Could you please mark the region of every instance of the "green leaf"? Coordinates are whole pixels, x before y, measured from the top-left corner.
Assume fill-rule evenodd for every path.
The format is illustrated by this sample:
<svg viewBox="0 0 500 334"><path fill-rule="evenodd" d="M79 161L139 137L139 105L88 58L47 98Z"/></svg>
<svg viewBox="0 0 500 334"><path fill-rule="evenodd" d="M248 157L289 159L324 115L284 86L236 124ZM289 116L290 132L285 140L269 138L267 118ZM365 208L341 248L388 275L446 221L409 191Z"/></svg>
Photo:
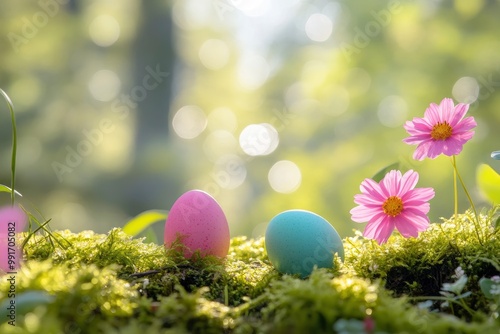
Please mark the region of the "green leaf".
<svg viewBox="0 0 500 334"><path fill-rule="evenodd" d="M12 189L4 185L0 184L0 192L5 192L10 194L12 193ZM15 190L14 189L14 193L19 196L22 197L22 194Z"/></svg>
<svg viewBox="0 0 500 334"><path fill-rule="evenodd" d="M143 212L135 217L125 224L123 231L128 234L132 236L136 236L145 229L151 225L157 222L162 221L166 219L168 215L168 211L162 210L150 210Z"/></svg>
<svg viewBox="0 0 500 334"><path fill-rule="evenodd" d="M17 294L15 298L16 303L15 306L15 310L17 315L25 315L30 312L38 306L52 303L56 298L44 291L36 290L32 291L28 291ZM2 319L7 315L8 318L8 308L11 304L10 299L5 299L1 304L0 312L4 313Z"/></svg>
<svg viewBox="0 0 500 334"><path fill-rule="evenodd" d="M372 178L375 182L379 182L384 178L386 174L392 170L396 170L399 169L400 165L399 161L383 168L376 173Z"/></svg>
<svg viewBox="0 0 500 334"><path fill-rule="evenodd" d="M476 180L479 188L482 194L490 201L495 204L500 203L500 176L490 165L482 164L478 166L476 173Z"/></svg>
<svg viewBox="0 0 500 334"><path fill-rule="evenodd" d="M479 285L482 291L486 298L491 299L493 299L494 296L493 295L491 292L492 286L494 284L492 280L487 278L484 278L484 277L479 280Z"/></svg>

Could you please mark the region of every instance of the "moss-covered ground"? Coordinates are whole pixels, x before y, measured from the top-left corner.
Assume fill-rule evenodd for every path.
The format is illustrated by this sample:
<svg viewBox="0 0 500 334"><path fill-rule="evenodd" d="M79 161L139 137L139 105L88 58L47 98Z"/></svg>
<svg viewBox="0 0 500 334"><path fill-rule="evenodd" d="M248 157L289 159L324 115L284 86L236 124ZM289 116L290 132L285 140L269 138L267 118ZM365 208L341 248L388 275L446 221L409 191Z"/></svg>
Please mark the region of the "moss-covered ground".
<svg viewBox="0 0 500 334"><path fill-rule="evenodd" d="M117 228L104 235L87 231L76 234L66 231L53 232L57 240L44 235L31 236L24 248L26 260L15 276L16 310L15 327L8 323L9 292L11 283L5 275L0 280L0 333L291 333L499 333L499 285L486 295L480 288L479 280L500 275L500 228L495 224L496 216L494 210L482 215L478 225L470 213L434 224L417 238L406 239L398 235L392 236L387 244L381 246L358 235L344 240L345 260L335 259L334 269L317 269L306 279L278 274L268 260L263 239L232 238L229 256L223 261L216 258L194 258L188 261L161 246L130 237Z"/></svg>

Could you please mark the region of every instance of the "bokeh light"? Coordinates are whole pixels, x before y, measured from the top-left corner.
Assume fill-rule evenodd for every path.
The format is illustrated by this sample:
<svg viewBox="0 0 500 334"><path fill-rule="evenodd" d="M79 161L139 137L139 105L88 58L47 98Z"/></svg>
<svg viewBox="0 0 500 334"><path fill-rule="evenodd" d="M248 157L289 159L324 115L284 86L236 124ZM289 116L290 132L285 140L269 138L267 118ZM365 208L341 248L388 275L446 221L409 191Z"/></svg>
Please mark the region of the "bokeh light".
<svg viewBox="0 0 500 334"><path fill-rule="evenodd" d="M230 55L230 51L228 46L224 41L217 39L209 39L204 42L201 46L199 52L199 57L203 65L207 68L211 70L219 70L223 68L228 63Z"/></svg>
<svg viewBox="0 0 500 334"><path fill-rule="evenodd" d="M198 107L193 105L187 105L189 106L184 106L177 111L174 116L172 121L172 125L175 132L180 138L187 139L192 139L198 137L205 129L207 125L207 119L204 112Z"/></svg>
<svg viewBox="0 0 500 334"><path fill-rule="evenodd" d="M40 81L34 76L21 76L16 80L15 80L11 86L9 91L11 99L16 101L16 105L22 107L17 110L22 112L33 106L38 100L42 91L42 86Z"/></svg>
<svg viewBox="0 0 500 334"><path fill-rule="evenodd" d="M453 213L447 194L454 175L438 168L439 160L416 162L411 158L414 148L401 142L406 135L402 124L414 117L421 117L431 102L438 103L445 97L471 104L469 113L478 123L474 136L460 154L464 182L474 185L476 164L487 160L498 142L499 66L500 41L494 37L499 27L500 6L497 2L459 0L402 2L370 1L361 6L349 1L247 0L95 1L59 3L57 14L45 22L29 30L34 13L44 9L36 2L0 1L0 27L6 32L2 47L1 86L15 103L18 125L18 189L58 226L77 231L80 227L105 232L147 209L165 209L188 188L209 189L228 215L232 235L261 235L269 219L280 210L302 208L327 216L343 236L360 227L350 221L353 195L359 190L360 181L397 160L405 168L418 168L423 185L437 190L429 217L434 222ZM77 151L104 119L110 120L114 130L92 137L95 143L81 159L68 157L68 147ZM1 123L2 153L8 160L11 131L6 113ZM86 211L87 226L71 224L71 216L80 210L71 203L80 203ZM60 180L51 165L55 161L71 168ZM8 181L9 168L2 168L0 176ZM11 32L21 37L17 45L9 38ZM465 196L458 207L468 207ZM161 234L161 227L151 227Z"/></svg>
<svg viewBox="0 0 500 334"><path fill-rule="evenodd" d="M121 86L121 81L115 72L108 70L100 70L95 72L89 81L88 86L89 90L91 94L94 99L99 101L106 102L113 100L118 94L120 90Z"/></svg>
<svg viewBox="0 0 500 334"><path fill-rule="evenodd" d="M333 23L331 19L323 14L317 13L311 15L308 19L305 25L305 31L307 35L312 41L319 42L323 42L327 40L330 36L332 32L333 28Z"/></svg>
<svg viewBox="0 0 500 334"><path fill-rule="evenodd" d="M462 103L466 103L470 104L475 102L479 96L480 88L475 78L469 77L462 77L457 80L453 87L452 92L453 96L458 102Z"/></svg>
<svg viewBox="0 0 500 334"><path fill-rule="evenodd" d="M400 127L408 118L408 106L405 100L399 96L393 95L384 98L379 104L377 114L380 122L385 126L393 128Z"/></svg>
<svg viewBox="0 0 500 334"><path fill-rule="evenodd" d="M252 1L244 0L229 0L229 4L246 15L252 17L262 16L266 14L271 7L270 0L256 0Z"/></svg>
<svg viewBox="0 0 500 334"><path fill-rule="evenodd" d="M255 89L261 86L267 79L269 75L270 71L270 67L265 58L257 54L251 53L243 56L240 60L238 64L238 78L240 83L244 88L249 89Z"/></svg>
<svg viewBox="0 0 500 334"><path fill-rule="evenodd" d="M107 47L112 45L119 39L120 35L120 26L118 22L115 17L108 15L100 15L91 22L89 26L89 33L92 40L96 45L103 47Z"/></svg>
<svg viewBox="0 0 500 334"><path fill-rule="evenodd" d="M346 82L349 88L351 93L359 95L366 93L370 89L372 81L371 75L365 69L361 68L353 68L348 71Z"/></svg>
<svg viewBox="0 0 500 334"><path fill-rule="evenodd" d="M236 155L232 154L228 154L221 157L217 160L214 167L214 171L212 177L218 184L220 186L225 189L235 189L243 184L247 176L247 171L244 160L240 157Z"/></svg>
<svg viewBox="0 0 500 334"><path fill-rule="evenodd" d="M327 114L334 116L340 115L347 111L350 103L350 95L347 89L343 87L339 86L333 86L328 90L329 94L328 93L329 97L327 101L327 111L326 109Z"/></svg>
<svg viewBox="0 0 500 334"><path fill-rule="evenodd" d="M239 140L240 146L244 152L248 155L252 156L267 155L273 152L277 147L279 143L279 136L277 131L271 124L265 123L260 124L251 124L244 128L240 135Z"/></svg>
<svg viewBox="0 0 500 334"><path fill-rule="evenodd" d="M302 175L300 169L296 164L291 161L285 160L281 160L274 164L269 171L268 176L268 180L270 185L274 191L281 193L291 193L297 190L301 183L302 179Z"/></svg>

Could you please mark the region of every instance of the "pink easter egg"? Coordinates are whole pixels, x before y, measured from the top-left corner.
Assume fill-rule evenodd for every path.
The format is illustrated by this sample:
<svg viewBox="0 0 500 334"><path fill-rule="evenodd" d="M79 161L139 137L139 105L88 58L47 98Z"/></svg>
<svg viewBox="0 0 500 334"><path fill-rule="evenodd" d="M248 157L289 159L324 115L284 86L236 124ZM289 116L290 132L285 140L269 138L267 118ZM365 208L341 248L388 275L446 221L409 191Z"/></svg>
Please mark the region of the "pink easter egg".
<svg viewBox="0 0 500 334"><path fill-rule="evenodd" d="M0 208L0 274L8 272L14 272L19 268L22 261L22 253L20 246L16 237L17 233L22 232L27 222L27 217L23 210L18 207L10 206L12 207L6 207Z"/></svg>
<svg viewBox="0 0 500 334"><path fill-rule="evenodd" d="M192 190L185 193L175 201L171 209L165 224L164 240L166 249L171 249L173 242L178 242L184 246L184 256L189 259L195 251L200 251L201 256L212 255L223 258L227 255L229 249L230 237L228 222L221 208L214 198L205 192L198 190Z"/></svg>

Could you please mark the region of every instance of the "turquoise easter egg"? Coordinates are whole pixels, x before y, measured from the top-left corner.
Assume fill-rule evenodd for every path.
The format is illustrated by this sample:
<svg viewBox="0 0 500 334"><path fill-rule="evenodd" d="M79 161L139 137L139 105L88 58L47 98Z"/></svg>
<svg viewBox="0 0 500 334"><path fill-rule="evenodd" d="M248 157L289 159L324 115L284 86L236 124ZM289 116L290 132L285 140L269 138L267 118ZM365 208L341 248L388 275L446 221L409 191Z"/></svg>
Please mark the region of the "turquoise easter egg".
<svg viewBox="0 0 500 334"><path fill-rule="evenodd" d="M315 265L319 268L333 268L334 264L333 260L335 252L343 260L344 256L344 252L342 240L333 226L326 220L317 214L303 210L290 210L281 213L274 217L267 226L265 237L265 244L269 260L278 271L285 274L299 274L302 278L310 275Z"/></svg>

